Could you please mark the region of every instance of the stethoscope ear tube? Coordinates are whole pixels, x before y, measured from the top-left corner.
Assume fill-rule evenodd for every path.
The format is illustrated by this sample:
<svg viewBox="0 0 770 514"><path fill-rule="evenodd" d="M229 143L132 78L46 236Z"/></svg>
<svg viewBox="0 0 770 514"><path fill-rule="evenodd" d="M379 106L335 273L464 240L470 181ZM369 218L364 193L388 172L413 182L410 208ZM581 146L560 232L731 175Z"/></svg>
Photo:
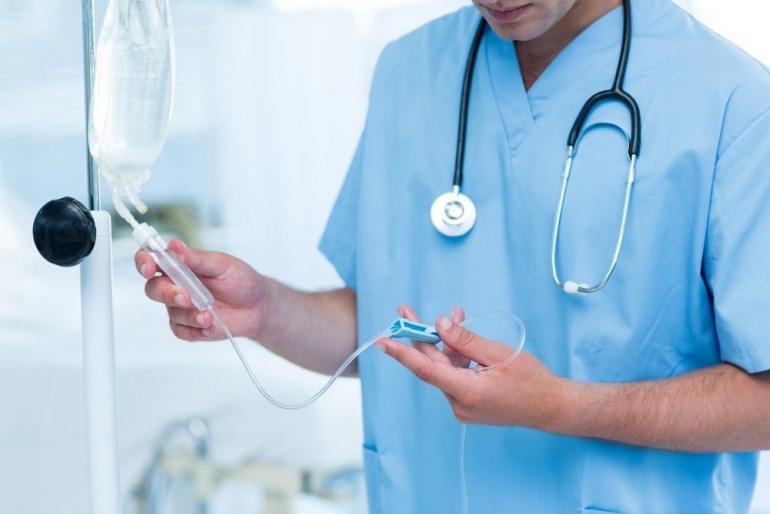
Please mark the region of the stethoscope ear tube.
<svg viewBox="0 0 770 514"><path fill-rule="evenodd" d="M583 126L590 112L600 103L607 100L616 100L627 106L631 119L631 132L628 151L629 158L639 155L640 149L641 117L638 105L634 98L628 93L623 88L630 50L632 18L630 0L623 0L623 32L620 53L612 88L608 90L599 92L590 97L583 106L572 126L568 139L568 147L575 147Z"/></svg>
<svg viewBox="0 0 770 514"><path fill-rule="evenodd" d="M641 119L640 111L637 103L631 95L622 90L606 90L597 93L590 97L581 109L570 131L567 143L568 147L575 147L586 120L591 111L601 102L611 100L615 100L625 105L628 109L631 120L631 133L629 139L628 153L629 158L639 155L640 145Z"/></svg>
<svg viewBox="0 0 770 514"><path fill-rule="evenodd" d="M466 144L465 140L467 131L467 115L469 106L471 89L474 69L480 43L486 28L486 22L483 16L476 30L468 56L464 73L463 84L461 95L458 128L458 134L456 148L455 169L453 179L453 186L457 188L462 188L464 161L464 153Z"/></svg>
<svg viewBox="0 0 770 514"><path fill-rule="evenodd" d="M568 152L563 171L560 191L552 234L551 253L551 264L553 281L565 292L574 294L595 292L604 287L615 269L624 237L632 187L635 177L636 164L640 149L641 117L638 105L634 98L623 89L623 87L630 49L631 27L631 17L630 0L623 0L624 19L621 49L613 85L611 89L599 92L590 97L582 107L573 125L568 138ZM557 256L560 227L565 197L574 155L579 137L590 112L603 101L618 101L627 107L631 120L631 133L628 139L628 149L629 165L620 224L614 250L609 266L601 280L594 285L580 284L572 280L562 281L559 276L557 268Z"/></svg>

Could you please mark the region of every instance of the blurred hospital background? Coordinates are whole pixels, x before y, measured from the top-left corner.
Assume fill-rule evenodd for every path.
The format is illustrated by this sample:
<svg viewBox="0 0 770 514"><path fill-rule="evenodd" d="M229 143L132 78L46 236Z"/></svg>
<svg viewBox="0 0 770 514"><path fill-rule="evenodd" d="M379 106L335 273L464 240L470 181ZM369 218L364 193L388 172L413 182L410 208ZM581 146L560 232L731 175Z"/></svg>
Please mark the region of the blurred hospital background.
<svg viewBox="0 0 770 514"><path fill-rule="evenodd" d="M190 244L233 252L266 274L307 289L336 287L341 281L315 248L364 121L370 75L384 43L436 16L471 2L458 0L171 0L177 47L176 99L168 141L141 196L150 206L150 221L166 236L180 236ZM30 233L35 212L49 200L68 195L87 202L84 125L81 8L74 0L0 0L0 369L0 511L18 514L81 514L88 511L78 269L51 266L37 254ZM132 266L135 245L118 217L114 229L114 296L118 415L124 514L363 514L365 510L360 451L361 437L358 383L353 379L341 379L319 402L301 411L281 411L258 395L228 344L188 344L172 338L163 309L143 297L143 282ZM679 0L684 8L766 64L770 64L770 37L764 29L770 10L765 0ZM321 386L326 378L297 369L250 344L246 354L267 388L283 402L304 400ZM770 455L764 456L752 514L770 514ZM95 0L97 32L108 1ZM111 202L103 187L103 208L111 210Z"/></svg>

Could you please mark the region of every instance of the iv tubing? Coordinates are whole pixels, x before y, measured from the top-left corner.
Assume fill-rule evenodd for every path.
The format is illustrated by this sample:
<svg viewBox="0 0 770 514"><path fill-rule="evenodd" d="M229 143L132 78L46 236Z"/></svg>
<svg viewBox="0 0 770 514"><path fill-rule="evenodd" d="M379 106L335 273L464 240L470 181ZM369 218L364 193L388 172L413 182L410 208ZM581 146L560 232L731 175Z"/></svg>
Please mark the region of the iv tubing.
<svg viewBox="0 0 770 514"><path fill-rule="evenodd" d="M465 470L465 453L467 434L467 424L462 423L461 427L459 447L459 468L462 514L468 514L468 497L467 482ZM506 359L499 363L489 367L478 369L476 370L480 373L486 372L501 368L512 362L520 353L524 338L524 332L522 332L522 343ZM505 315L504 313L490 313L493 314L500 314Z"/></svg>
<svg viewBox="0 0 770 514"><path fill-rule="evenodd" d="M265 389L256 377L234 338L226 325L214 308L208 308L214 319L220 326L237 354L252 382L263 396L271 403L280 408L288 410L294 410L303 408L308 406L314 402L324 394L351 363L355 359L378 340L389 335L384 331L367 340L364 344L360 346L341 364L337 370L321 388L307 400L294 404L288 404L280 402L273 398Z"/></svg>
<svg viewBox="0 0 770 514"><path fill-rule="evenodd" d="M267 401L280 408L288 410L300 409L308 406L321 397L341 375L348 366L360 355L380 339L392 336L388 330L384 330L369 339L348 356L324 385L314 394L306 400L295 404L289 404L278 401L269 394L258 380L233 336L221 317L213 307L209 306L206 310L211 313L213 318L222 329L238 356L252 382ZM524 326L520 325L522 332L519 343L513 350L509 356L501 362L487 367L473 369L478 372L485 372L504 367L515 359L520 352L524 339ZM513 316L502 312L489 312L465 321L460 325L464 326L475 321L484 316L504 316L518 319Z"/></svg>
<svg viewBox="0 0 770 514"><path fill-rule="evenodd" d="M462 422L461 427L459 450L459 467L461 498L462 514L468 514L468 494L465 467L465 449L467 433L467 425Z"/></svg>

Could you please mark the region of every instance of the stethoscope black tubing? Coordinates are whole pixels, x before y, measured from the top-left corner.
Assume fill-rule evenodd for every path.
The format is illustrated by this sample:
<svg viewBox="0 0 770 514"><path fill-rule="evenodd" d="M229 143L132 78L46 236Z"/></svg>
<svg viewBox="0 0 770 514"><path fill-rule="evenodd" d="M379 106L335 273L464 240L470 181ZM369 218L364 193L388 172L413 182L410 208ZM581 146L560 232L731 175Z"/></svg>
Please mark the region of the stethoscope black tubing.
<svg viewBox="0 0 770 514"><path fill-rule="evenodd" d="M601 102L607 100L617 100L627 106L631 117L631 133L628 152L629 156L639 155L640 145L641 119L639 107L634 98L622 88L630 52L631 30L631 15L630 0L623 0L623 9L624 13L622 41L620 55L612 88L595 94L587 100L574 122L568 138L568 146L574 147L587 117L593 108ZM455 167L453 185L457 188L462 187L465 145L467 130L467 115L469 104L473 73L476 59L480 45L486 26L486 20L482 17L475 33L467 60L464 76L461 97Z"/></svg>
<svg viewBox="0 0 770 514"><path fill-rule="evenodd" d="M472 81L475 64L476 59L481 40L485 31L486 25L485 19L483 17L478 26L473 39L470 52L467 59L463 82L459 117L458 136L456 151L455 171L453 181L453 185L458 188L462 186L465 145L465 139L467 131L467 115Z"/></svg>
<svg viewBox="0 0 770 514"><path fill-rule="evenodd" d="M578 115L569 134L568 146L574 147L587 117L593 108L605 100L616 100L626 105L631 117L631 132L628 152L629 158L639 155L640 145L640 129L641 119L639 107L634 98L623 89L623 85L630 51L631 29L631 15L630 0L623 0L624 22L621 49L613 85L611 89L599 92L590 97L584 105Z"/></svg>

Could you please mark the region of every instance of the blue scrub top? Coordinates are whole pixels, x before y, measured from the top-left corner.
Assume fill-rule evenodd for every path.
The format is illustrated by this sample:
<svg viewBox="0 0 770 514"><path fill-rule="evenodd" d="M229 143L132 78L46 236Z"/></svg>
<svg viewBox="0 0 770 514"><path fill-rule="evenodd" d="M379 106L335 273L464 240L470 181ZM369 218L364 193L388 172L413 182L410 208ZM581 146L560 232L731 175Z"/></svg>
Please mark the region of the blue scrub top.
<svg viewBox="0 0 770 514"><path fill-rule="evenodd" d="M621 382L667 378L727 361L753 373L770 367L770 207L770 75L760 64L708 30L668 0L633 1L633 37L625 87L636 99L642 112L642 140L624 245L614 275L600 293L569 296L553 285L550 266L551 235L568 132L586 98L612 85L621 41L622 9L613 10L584 31L555 59L529 91L525 91L513 46L488 29L478 55L470 104L463 191L476 202L479 217L475 228L463 238L442 237L432 226L429 216L432 200L451 189L462 78L470 42L480 17L473 6L439 19L387 46L377 64L364 133L320 245L347 285L357 292L359 337L363 341L389 324L399 303L411 304L427 322L460 304L469 315L501 310L516 314L526 323L526 348L560 376L591 382ZM465 486L469 513L746 513L753 488L757 461L755 453L687 454L556 435L515 427L468 426L461 470L460 429L443 395L379 352L371 351L359 358L364 407L364 450L371 513L461 513ZM628 113L616 104L604 104L590 118L591 128L579 145L564 211L558 262L562 278L595 284L608 267L618 229L628 162L624 132L602 124L609 122L628 130Z"/></svg>

